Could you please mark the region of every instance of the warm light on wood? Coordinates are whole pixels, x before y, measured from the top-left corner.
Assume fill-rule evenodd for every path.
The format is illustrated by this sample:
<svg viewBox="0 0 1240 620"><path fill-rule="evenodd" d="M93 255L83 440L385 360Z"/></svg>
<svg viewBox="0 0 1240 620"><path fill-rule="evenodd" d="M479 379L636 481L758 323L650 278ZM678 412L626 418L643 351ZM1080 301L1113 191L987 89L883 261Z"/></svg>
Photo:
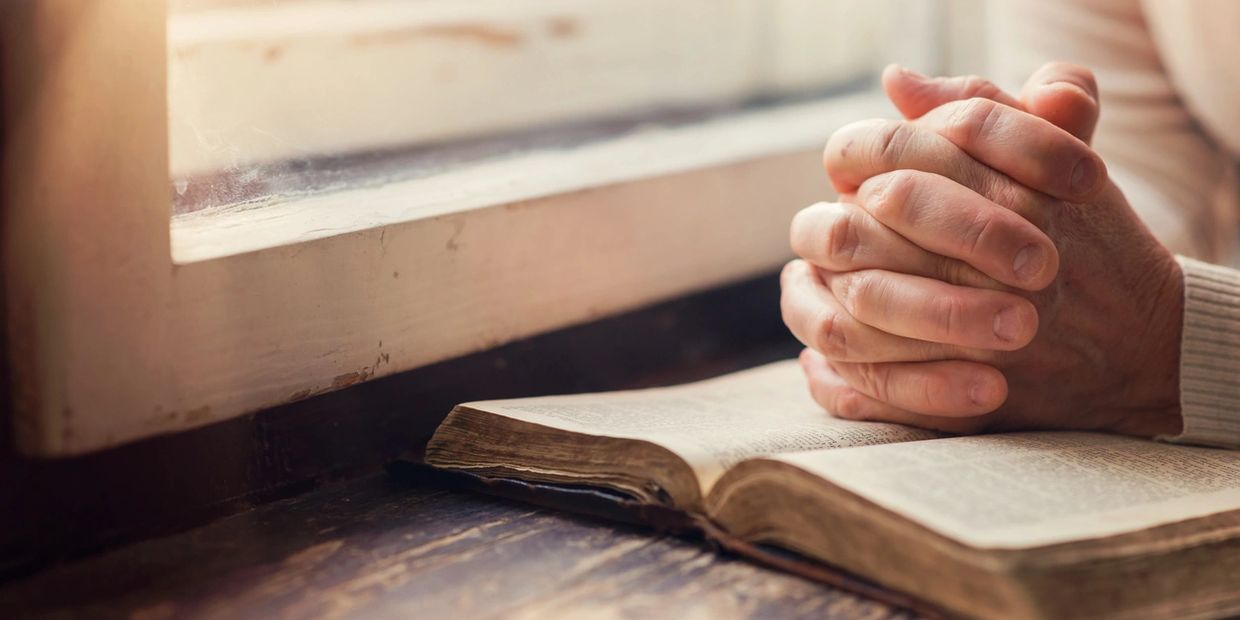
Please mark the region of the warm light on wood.
<svg viewBox="0 0 1240 620"><path fill-rule="evenodd" d="M165 23L163 0L42 0L17 4L5 21L4 267L19 446L28 455L56 456L89 452L147 436L192 428L701 289L774 269L787 257L786 222L801 205L828 196L817 153L833 127L875 108L874 99L853 99L708 127L695 125L663 134L649 156L633 157L642 147L624 140L593 147L592 172L529 179L428 206L417 192L376 195L346 192L328 197L354 216L325 222L322 209L274 211L269 216L177 221L175 249L170 223ZM681 131L693 133L701 148L692 148ZM792 131L797 117L813 128Z"/></svg>

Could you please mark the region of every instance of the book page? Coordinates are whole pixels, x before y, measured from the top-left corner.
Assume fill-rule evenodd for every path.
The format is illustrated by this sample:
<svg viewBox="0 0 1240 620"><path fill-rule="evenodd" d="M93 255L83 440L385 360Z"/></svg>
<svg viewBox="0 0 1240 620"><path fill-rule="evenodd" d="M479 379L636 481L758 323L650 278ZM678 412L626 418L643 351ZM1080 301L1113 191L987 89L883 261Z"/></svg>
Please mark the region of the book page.
<svg viewBox="0 0 1240 620"><path fill-rule="evenodd" d="M729 466L751 457L811 450L918 440L936 437L935 433L896 425L848 421L833 418L812 400L796 360L788 360L692 384L644 390L467 403L466 406L549 427L594 435L646 440L666 448L680 456L696 471L704 495Z"/></svg>
<svg viewBox="0 0 1240 620"><path fill-rule="evenodd" d="M1172 445L1134 438L1100 434L1045 432L960 437L913 444L798 454L779 458L950 537L980 548L1023 548L1114 535L1240 508L1240 451Z"/></svg>

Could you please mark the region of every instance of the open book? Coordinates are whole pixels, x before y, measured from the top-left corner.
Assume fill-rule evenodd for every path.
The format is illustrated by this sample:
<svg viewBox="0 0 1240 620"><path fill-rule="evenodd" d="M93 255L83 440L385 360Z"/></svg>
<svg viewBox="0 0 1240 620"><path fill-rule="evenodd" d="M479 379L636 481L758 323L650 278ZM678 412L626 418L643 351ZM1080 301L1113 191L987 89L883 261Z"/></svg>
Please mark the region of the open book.
<svg viewBox="0 0 1240 620"><path fill-rule="evenodd" d="M843 421L828 416L808 397L799 368L790 360L694 384L648 390L469 403L456 407L428 443L426 461L433 466L487 477L609 489L639 501L691 513L730 538L784 548L856 574L948 610L970 616L1030 618L1188 616L1214 617L1240 612L1240 452L1168 445L1139 439L1088 433L1017 433L951 438L897 425Z"/></svg>

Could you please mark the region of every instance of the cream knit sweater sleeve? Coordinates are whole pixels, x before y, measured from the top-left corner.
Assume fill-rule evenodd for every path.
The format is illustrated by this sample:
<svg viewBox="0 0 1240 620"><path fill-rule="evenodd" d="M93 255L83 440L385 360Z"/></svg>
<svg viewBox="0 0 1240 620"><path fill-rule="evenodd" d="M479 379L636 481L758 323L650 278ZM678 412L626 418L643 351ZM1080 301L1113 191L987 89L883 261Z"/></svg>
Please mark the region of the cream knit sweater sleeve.
<svg viewBox="0 0 1240 620"><path fill-rule="evenodd" d="M1113 179L1155 235L1176 253L1224 264L1233 264L1237 242L1240 190L1236 182L1236 145L1240 145L1240 91L1235 86L1240 41L1233 36L1240 17L1240 2L1224 0L1161 3L1151 0L1007 0L991 4L991 44L996 72L1004 86L1018 85L1040 65L1055 59L1075 62L1095 70L1100 88L1102 114L1093 145L1106 160ZM1170 441L1240 448L1240 271L1181 257L1179 261L1185 277L1185 309L1181 359L1181 403L1184 431Z"/></svg>
<svg viewBox="0 0 1240 620"><path fill-rule="evenodd" d="M1180 367L1181 412L1184 426L1181 435L1165 439L1174 441L1235 448L1240 447L1240 271L1180 257L1179 261L1185 277L1185 306Z"/></svg>

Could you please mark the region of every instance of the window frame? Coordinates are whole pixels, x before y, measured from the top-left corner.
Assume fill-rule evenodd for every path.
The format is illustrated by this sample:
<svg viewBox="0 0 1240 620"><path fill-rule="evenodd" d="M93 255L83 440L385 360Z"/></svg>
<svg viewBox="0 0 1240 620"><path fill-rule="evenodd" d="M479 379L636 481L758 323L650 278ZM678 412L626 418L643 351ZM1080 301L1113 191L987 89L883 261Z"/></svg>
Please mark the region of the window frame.
<svg viewBox="0 0 1240 620"><path fill-rule="evenodd" d="M169 136L173 176L183 181L228 170L246 178L254 162L290 162L326 153L370 151L447 141L654 110L670 111L806 93L862 77L857 67L878 61L891 3L884 0L681 0L672 4L657 0L454 0L247 1L170 11L168 30ZM826 30L815 25L853 21L852 27Z"/></svg>
<svg viewBox="0 0 1240 620"><path fill-rule="evenodd" d="M832 196L820 169L820 145L835 127L863 116L889 113L876 92L846 98L801 114L798 130L763 117L747 121L784 128L718 156L556 187L527 187L521 195L493 196L465 208L368 221L324 234L175 261L169 211L167 80L166 51L166 0L43 0L16 4L5 16L4 269L16 440L22 453L50 457L85 453L162 433L186 430L685 294L776 270L788 257L786 222L800 206Z"/></svg>

